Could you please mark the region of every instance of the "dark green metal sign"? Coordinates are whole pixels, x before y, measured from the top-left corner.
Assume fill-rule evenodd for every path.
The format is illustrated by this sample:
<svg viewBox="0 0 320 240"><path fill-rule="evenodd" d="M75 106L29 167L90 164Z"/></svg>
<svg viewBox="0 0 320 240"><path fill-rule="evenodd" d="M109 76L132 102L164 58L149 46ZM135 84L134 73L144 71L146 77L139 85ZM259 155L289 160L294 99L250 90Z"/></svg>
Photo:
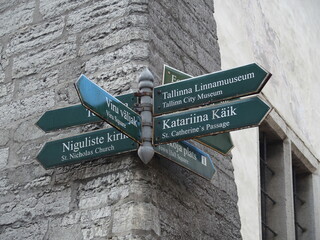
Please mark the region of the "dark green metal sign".
<svg viewBox="0 0 320 240"><path fill-rule="evenodd" d="M81 101L84 106L91 111L114 127L134 140L141 143L141 117L135 112L126 106L120 101L91 81L83 75L82 75L75 84L77 90Z"/></svg>
<svg viewBox="0 0 320 240"><path fill-rule="evenodd" d="M176 69L171 67L167 65L164 65L163 78L163 84L167 84L176 82L187 79L192 78L192 76Z"/></svg>
<svg viewBox="0 0 320 240"><path fill-rule="evenodd" d="M229 132L225 132L227 133L222 133L215 135L202 137L193 139L193 140L202 144L224 155L229 153L232 149L234 147L233 142L231 136Z"/></svg>
<svg viewBox="0 0 320 240"><path fill-rule="evenodd" d="M195 107L220 101L239 97L257 93L260 92L263 87L271 76L271 74L263 69L255 63L224 71L221 71L193 78L187 80L156 87L154 89L154 114L157 115Z"/></svg>
<svg viewBox="0 0 320 240"><path fill-rule="evenodd" d="M215 172L215 169L210 156L194 146L189 143L185 141L177 142L161 145L155 147L155 152L174 162L204 178L210 180Z"/></svg>
<svg viewBox="0 0 320 240"><path fill-rule="evenodd" d="M49 142L46 143L38 154L37 159L46 169L74 163L78 163L87 160L91 160L97 158L109 156L131 151L136 150L139 145L125 135L113 128L109 128L80 135L58 140Z"/></svg>
<svg viewBox="0 0 320 240"><path fill-rule="evenodd" d="M268 105L258 97L254 96L249 98L239 100L223 104L220 104L204 108L167 115L159 116L154 118L154 144L158 144L182 140L221 133L259 125L268 113L270 109Z"/></svg>
<svg viewBox="0 0 320 240"><path fill-rule="evenodd" d="M67 107L53 110L45 112L36 124L43 130L47 132L60 129L79 125L93 123L102 121L102 119L97 116L80 104ZM122 102L130 108L134 108L134 104L137 103L137 97L132 93L127 94L116 96L116 98Z"/></svg>
<svg viewBox="0 0 320 240"><path fill-rule="evenodd" d="M222 154L226 154L230 152L233 147L232 137L231 139L230 133L223 133L217 135L204 137L195 139L194 140L212 149L221 153ZM193 77L176 69L166 65L164 66L163 77L163 84L166 84L183 80Z"/></svg>

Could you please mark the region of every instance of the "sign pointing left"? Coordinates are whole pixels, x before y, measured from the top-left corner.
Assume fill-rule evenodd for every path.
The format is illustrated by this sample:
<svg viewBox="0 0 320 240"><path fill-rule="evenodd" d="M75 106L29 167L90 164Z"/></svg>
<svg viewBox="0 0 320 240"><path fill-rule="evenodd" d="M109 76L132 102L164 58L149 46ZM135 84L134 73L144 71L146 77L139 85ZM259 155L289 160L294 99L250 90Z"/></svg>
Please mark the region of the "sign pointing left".
<svg viewBox="0 0 320 240"><path fill-rule="evenodd" d="M129 108L120 101L97 85L93 82L83 75L82 74L75 84L76 88L82 104L88 109L98 116L123 133L135 141L141 143L141 117L135 112Z"/></svg>
<svg viewBox="0 0 320 240"><path fill-rule="evenodd" d="M94 123L103 121L99 117L95 116L91 111L87 109L81 104L71 106L67 107L48 111L43 114L36 124L40 128L46 132L52 131L65 128L86 124ZM137 97L132 93L116 96L116 98L122 102L130 108L134 108L134 104L137 103Z"/></svg>
<svg viewBox="0 0 320 240"><path fill-rule="evenodd" d="M110 128L83 134L54 141L48 142L45 144L37 156L38 161L47 169L49 168L72 164L73 163L78 163L86 160L90 160L102 157L110 156L122 153L133 151L137 149L138 144L133 141L123 134L113 128Z"/></svg>

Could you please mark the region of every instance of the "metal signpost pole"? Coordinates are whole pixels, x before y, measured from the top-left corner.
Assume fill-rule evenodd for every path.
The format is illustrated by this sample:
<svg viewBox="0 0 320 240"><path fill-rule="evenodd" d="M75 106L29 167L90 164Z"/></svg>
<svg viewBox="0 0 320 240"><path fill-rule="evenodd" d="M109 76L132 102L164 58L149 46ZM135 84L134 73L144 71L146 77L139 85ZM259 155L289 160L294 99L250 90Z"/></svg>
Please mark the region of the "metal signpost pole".
<svg viewBox="0 0 320 240"><path fill-rule="evenodd" d="M141 96L140 101L142 125L141 133L142 132L141 140L142 138L142 143L138 150L138 154L141 160L146 164L151 160L154 154L154 149L152 145L153 126L152 107L152 95L154 84L154 78L151 72L146 68L141 74L139 78L139 95Z"/></svg>

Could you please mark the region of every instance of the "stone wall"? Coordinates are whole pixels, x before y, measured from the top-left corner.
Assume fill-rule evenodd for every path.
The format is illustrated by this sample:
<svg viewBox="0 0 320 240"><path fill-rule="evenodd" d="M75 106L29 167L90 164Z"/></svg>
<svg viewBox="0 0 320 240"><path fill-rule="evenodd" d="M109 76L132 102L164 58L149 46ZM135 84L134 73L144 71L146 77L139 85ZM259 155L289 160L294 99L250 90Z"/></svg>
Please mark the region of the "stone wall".
<svg viewBox="0 0 320 240"><path fill-rule="evenodd" d="M0 109L1 113L0 138L0 239L181 239L240 239L240 221L236 203L237 195L230 156L224 156L200 146L214 157L217 173L210 183L169 161L156 156L147 166L138 159L136 152L49 170L43 169L36 159L37 154L45 142L71 136L103 127L95 124L46 133L36 127L35 123L45 111L74 104L79 102L73 83L82 73L113 94L133 92L137 90L137 78L144 66L149 66L159 84L164 62L190 74L196 75L220 69L220 58L217 40L212 1L200 0L195 1L115 0L106 1L72 0L16 0L3 2L0 7Z"/></svg>

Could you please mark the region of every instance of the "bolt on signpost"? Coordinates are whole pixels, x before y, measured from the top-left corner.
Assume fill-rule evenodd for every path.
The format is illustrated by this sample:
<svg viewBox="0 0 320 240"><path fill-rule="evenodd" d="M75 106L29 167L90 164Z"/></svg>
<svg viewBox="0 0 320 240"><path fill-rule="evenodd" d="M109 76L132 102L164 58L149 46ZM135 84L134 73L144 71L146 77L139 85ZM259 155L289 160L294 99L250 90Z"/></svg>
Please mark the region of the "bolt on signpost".
<svg viewBox="0 0 320 240"><path fill-rule="evenodd" d="M214 150L219 152L224 155L230 152L233 147L233 144L230 133L222 133L217 135L198 138L192 139ZM186 80L192 78L192 76L185 73L169 66L165 65L164 64L163 78L162 82L163 84L167 84L180 81L182 80Z"/></svg>

